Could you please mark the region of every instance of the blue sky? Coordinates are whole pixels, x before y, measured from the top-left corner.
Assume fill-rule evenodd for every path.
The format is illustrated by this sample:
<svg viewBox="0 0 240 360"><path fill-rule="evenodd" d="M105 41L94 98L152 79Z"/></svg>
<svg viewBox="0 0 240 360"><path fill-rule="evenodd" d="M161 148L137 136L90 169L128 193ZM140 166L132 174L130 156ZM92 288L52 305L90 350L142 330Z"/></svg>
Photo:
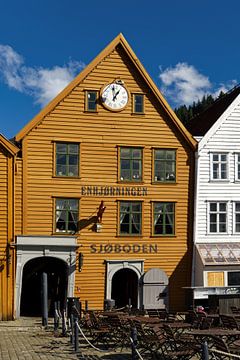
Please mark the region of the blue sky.
<svg viewBox="0 0 240 360"><path fill-rule="evenodd" d="M206 94L217 95L220 90L227 91L239 82L240 57L239 36L239 22L240 4L239 0L224 1L218 0L204 0L200 1L188 0L148 0L106 0L102 1L60 0L10 0L6 1L0 0L0 132L8 138L13 137L27 123L86 65L121 31L147 71L173 108L182 104L189 104Z"/></svg>

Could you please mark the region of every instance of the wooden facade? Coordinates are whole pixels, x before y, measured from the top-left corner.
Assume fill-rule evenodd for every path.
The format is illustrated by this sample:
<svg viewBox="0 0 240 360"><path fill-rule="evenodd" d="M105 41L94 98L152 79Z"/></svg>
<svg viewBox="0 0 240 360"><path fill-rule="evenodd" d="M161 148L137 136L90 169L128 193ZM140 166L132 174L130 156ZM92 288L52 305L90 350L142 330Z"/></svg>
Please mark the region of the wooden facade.
<svg viewBox="0 0 240 360"><path fill-rule="evenodd" d="M62 258L68 267L68 277L71 277L66 296L79 296L82 302L88 301L89 308L102 309L105 300L112 297L112 282L115 274L121 270L131 270L137 277L137 301L135 306L144 306L140 289L143 274L152 268L161 269L169 278L169 307L173 310L183 310L186 306L186 296L183 287L190 286L192 247L192 214L194 153L195 141L179 121L137 58L124 37L120 34L45 108L17 135L15 139L22 152L22 157L18 159L18 175L16 179L15 217L16 251L18 268L16 276L16 317L21 314L24 268L26 264L39 258L45 259ZM157 182L154 177L154 153L155 149L173 150L176 155L176 177L174 181ZM121 177L120 154L122 148L127 149L140 149L141 156L142 180L123 181ZM154 235L153 205L158 202L174 204L174 220L175 226L173 234ZM57 144L77 145L78 173L73 176L63 176L56 173ZM59 200L77 200L78 220L77 231L68 233L55 228L58 218L56 207ZM125 85L129 96L126 107L117 111L111 111L102 104L101 93L103 87L111 83ZM121 207L123 203L140 204L141 231L137 233L123 234L120 230ZM97 95L95 111L89 111L86 105L88 91ZM134 99L139 93L144 101L144 105L140 113L134 111ZM68 255L62 254L70 246ZM36 251L31 250L35 246Z"/></svg>
<svg viewBox="0 0 240 360"><path fill-rule="evenodd" d="M15 280L14 269L15 264L14 257L14 249L12 245L14 242L14 216L13 212L14 208L14 184L15 158L19 149L1 135L0 136L0 195L1 199L0 216L0 291L0 320L9 320L13 318L14 306L14 278Z"/></svg>
<svg viewBox="0 0 240 360"><path fill-rule="evenodd" d="M240 230L238 223L238 209L240 202L239 142L240 138L239 126L240 114L240 90L239 86L228 92L204 112L198 115L189 126L191 133L199 139L196 164L195 213L194 241L195 245L193 267L193 276L192 283L195 301L198 304L211 305L210 297L229 299L231 304L234 296L239 297L240 289L240 263L239 258L240 244L239 240ZM225 313L230 309L226 308Z"/></svg>

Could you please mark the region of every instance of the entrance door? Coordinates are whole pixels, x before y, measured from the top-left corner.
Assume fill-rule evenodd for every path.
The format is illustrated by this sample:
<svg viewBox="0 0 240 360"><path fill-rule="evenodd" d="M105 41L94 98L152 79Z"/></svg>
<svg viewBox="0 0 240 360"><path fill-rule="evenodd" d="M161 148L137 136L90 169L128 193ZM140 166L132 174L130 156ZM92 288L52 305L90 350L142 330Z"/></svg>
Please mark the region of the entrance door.
<svg viewBox="0 0 240 360"><path fill-rule="evenodd" d="M130 303L134 309L138 307L138 278L137 274L133 270L125 268L120 270L119 270L113 275L112 282L112 291L111 298L115 300L115 306L118 308L124 307Z"/></svg>
<svg viewBox="0 0 240 360"><path fill-rule="evenodd" d="M152 268L145 273L143 277L143 304L145 309L155 309L168 308L168 278L166 274L163 270L156 268Z"/></svg>
<svg viewBox="0 0 240 360"><path fill-rule="evenodd" d="M20 311L20 316L41 316L41 280L43 272L47 273L48 283L48 304L49 316L53 315L55 301L60 301L61 309L66 302L67 286L67 264L62 260L52 257L39 257L31 260L26 263L23 269L22 288Z"/></svg>

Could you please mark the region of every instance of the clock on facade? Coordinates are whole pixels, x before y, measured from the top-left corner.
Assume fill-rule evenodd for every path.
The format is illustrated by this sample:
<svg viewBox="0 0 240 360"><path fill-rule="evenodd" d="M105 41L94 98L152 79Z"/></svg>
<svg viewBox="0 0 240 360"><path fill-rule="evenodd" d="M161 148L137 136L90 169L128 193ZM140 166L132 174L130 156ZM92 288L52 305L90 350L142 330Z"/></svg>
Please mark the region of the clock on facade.
<svg viewBox="0 0 240 360"><path fill-rule="evenodd" d="M123 109L127 104L128 103L129 95L127 90L124 86L121 80L114 82L104 86L101 92L101 96L102 104L108 109L114 111L119 111Z"/></svg>

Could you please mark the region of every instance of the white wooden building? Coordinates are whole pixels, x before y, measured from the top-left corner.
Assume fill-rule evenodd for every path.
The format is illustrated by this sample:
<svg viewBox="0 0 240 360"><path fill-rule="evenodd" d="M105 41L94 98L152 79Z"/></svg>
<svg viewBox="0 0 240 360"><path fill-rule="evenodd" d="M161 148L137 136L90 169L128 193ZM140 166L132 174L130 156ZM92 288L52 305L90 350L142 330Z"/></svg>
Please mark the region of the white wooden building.
<svg viewBox="0 0 240 360"><path fill-rule="evenodd" d="M240 305L240 175L240 88L236 87L217 101L203 113L192 119L188 129L198 141L198 149L196 153L195 209L194 224L194 243L192 277L192 283L193 297L195 305L203 305L213 307L222 306L227 303L228 309L233 305Z"/></svg>

